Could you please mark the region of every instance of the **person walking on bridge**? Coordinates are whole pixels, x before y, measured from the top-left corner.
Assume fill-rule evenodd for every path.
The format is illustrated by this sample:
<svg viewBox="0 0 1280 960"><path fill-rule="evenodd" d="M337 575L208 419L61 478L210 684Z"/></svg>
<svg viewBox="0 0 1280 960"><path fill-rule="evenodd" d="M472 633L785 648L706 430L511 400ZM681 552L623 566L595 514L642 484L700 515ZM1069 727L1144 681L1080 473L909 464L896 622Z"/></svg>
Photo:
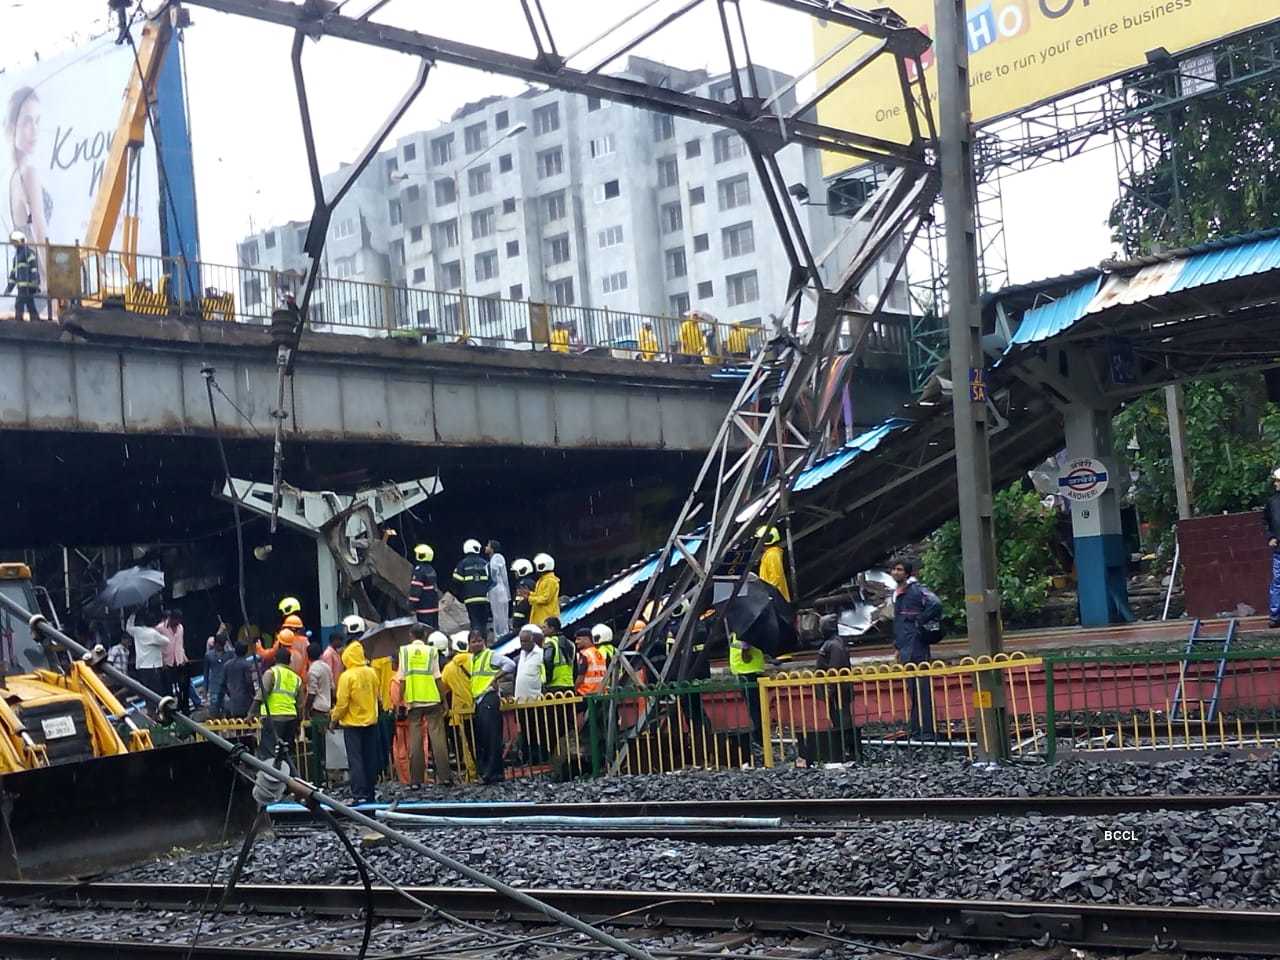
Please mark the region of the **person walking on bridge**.
<svg viewBox="0 0 1280 960"><path fill-rule="evenodd" d="M38 258L34 250L28 245L26 236L20 231L14 231L9 238L14 247L13 263L8 276L8 283L4 292L6 296L16 289L14 319L22 322L25 312L29 321L36 321L40 319L35 302L35 296L40 286L40 271Z"/></svg>

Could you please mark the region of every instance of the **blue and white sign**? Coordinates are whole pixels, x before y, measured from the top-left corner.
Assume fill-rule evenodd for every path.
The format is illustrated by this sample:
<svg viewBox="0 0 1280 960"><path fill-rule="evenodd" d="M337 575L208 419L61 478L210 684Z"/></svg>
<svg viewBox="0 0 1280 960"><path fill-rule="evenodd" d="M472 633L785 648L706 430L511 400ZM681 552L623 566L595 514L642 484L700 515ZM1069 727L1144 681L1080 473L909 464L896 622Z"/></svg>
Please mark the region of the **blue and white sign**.
<svg viewBox="0 0 1280 960"><path fill-rule="evenodd" d="M1109 480L1107 468L1101 461L1091 458L1080 458L1067 461L1058 479L1058 491L1061 496L1075 502L1087 502L1099 498L1107 489Z"/></svg>

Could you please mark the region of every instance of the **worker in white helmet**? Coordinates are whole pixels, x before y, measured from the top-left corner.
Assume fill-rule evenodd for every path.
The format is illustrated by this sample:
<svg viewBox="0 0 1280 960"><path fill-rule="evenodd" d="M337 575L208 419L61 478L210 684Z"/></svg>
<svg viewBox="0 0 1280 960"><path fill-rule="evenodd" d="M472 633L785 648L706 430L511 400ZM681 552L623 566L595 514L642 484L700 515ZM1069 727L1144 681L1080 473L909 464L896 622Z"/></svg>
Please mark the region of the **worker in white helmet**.
<svg viewBox="0 0 1280 960"><path fill-rule="evenodd" d="M515 578L514 585L515 590L510 623L512 635L517 634L529 621L530 606L529 595L534 586L532 562L525 558L517 558L511 565L511 574Z"/></svg>
<svg viewBox="0 0 1280 960"><path fill-rule="evenodd" d="M22 321L26 311L28 320L35 321L39 319L39 315L34 298L40 287L40 270L38 257L33 249L28 245L26 236L20 231L14 230L9 239L15 249L12 258L12 265L8 275L8 282L4 292L6 296L15 291L15 320Z"/></svg>
<svg viewBox="0 0 1280 960"><path fill-rule="evenodd" d="M604 656L606 664L612 660L617 652L612 629L603 623L599 623L591 628L590 633L594 646Z"/></svg>
<svg viewBox="0 0 1280 960"><path fill-rule="evenodd" d="M534 557L533 566L539 577L529 595L530 610L529 617L530 622L539 626L544 626L548 617L560 617L560 581L554 572L555 562L551 554L539 553Z"/></svg>
<svg viewBox="0 0 1280 960"><path fill-rule="evenodd" d="M491 586L488 563L481 553L481 543L475 539L468 539L463 546L464 554L454 570L453 578L457 583L469 616L471 627L487 637L491 611L488 593Z"/></svg>

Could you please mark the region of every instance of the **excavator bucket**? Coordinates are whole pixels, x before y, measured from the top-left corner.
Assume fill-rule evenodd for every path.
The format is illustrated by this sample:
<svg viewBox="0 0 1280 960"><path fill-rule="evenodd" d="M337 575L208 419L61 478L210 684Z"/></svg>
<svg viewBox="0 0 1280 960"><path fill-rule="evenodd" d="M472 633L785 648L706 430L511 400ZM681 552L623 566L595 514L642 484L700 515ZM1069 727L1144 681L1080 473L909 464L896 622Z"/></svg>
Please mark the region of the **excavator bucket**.
<svg viewBox="0 0 1280 960"><path fill-rule="evenodd" d="M0 838L0 878L28 880L58 879L99 873L167 852L176 847L188 848L220 841L225 833L232 838L248 829L257 809L248 783L227 764L227 754L213 744L198 742L39 768L0 776L0 813L3 819L3 834Z"/></svg>

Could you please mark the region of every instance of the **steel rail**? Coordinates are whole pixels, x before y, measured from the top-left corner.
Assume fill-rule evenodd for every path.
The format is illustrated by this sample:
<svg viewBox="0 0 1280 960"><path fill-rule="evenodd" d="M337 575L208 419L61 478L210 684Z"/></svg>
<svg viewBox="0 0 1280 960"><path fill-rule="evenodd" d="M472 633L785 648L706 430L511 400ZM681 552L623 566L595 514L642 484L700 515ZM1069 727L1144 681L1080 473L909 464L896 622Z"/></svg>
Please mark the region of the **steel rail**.
<svg viewBox="0 0 1280 960"><path fill-rule="evenodd" d="M1253 803L1280 804L1280 794L1242 795L1207 795L960 797L899 798L901 797L670 801L538 802L399 802L394 808L400 812L460 818L539 816L679 817L696 816L782 818L791 822L831 823L854 819L892 820L913 819L966 819L995 816L1105 816L1159 811L1198 811L1222 809ZM274 822L312 819L302 804L280 803L268 808ZM658 831L648 831L632 835L691 836L699 831L665 827ZM743 836L758 831L743 829L705 831ZM769 831L777 835L792 832L792 828ZM614 833L602 827L591 835ZM577 827L567 832L582 833Z"/></svg>
<svg viewBox="0 0 1280 960"><path fill-rule="evenodd" d="M529 890L538 900L597 922L631 911L646 927L802 932L824 930L862 936L910 939L929 930L948 938L1005 943L1046 938L1066 945L1115 948L1147 948L1280 957L1280 910L1108 905L1071 903L722 893L704 892L567 890L552 888ZM0 897L82 907L146 910L192 909L208 890L204 884L89 883L73 889L56 883L0 882ZM364 891L359 887L292 885L237 885L229 905L240 911L271 915L305 910L313 915L348 916L363 904ZM470 919L546 923L546 915L485 888L409 887L407 892L451 914ZM384 919L417 919L423 913L390 887L374 887L375 912Z"/></svg>

